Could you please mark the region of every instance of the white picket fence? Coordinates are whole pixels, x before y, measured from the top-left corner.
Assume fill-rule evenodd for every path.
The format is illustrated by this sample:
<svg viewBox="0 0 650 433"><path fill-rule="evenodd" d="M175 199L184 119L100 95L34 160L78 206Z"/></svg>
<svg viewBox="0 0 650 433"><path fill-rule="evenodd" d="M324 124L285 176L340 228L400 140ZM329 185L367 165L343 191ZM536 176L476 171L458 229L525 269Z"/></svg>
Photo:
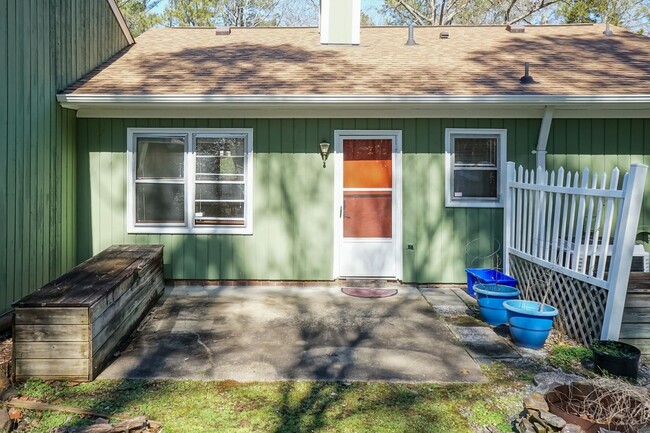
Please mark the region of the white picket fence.
<svg viewBox="0 0 650 433"><path fill-rule="evenodd" d="M509 273L514 262L523 260L562 277L554 279L561 292L567 278L575 281L581 287L580 291L599 288L607 291L600 338L617 340L619 336L643 193L648 166L633 163L619 188L619 169L614 169L608 179L607 173L590 175L589 169L585 169L582 174L567 172L562 168L550 172L540 169L527 171L510 161L507 166L507 187L504 218L504 272ZM566 298L560 292L556 297L556 302L576 302L576 293ZM517 271L522 273L525 268L517 265ZM589 292L583 296L593 296Z"/></svg>

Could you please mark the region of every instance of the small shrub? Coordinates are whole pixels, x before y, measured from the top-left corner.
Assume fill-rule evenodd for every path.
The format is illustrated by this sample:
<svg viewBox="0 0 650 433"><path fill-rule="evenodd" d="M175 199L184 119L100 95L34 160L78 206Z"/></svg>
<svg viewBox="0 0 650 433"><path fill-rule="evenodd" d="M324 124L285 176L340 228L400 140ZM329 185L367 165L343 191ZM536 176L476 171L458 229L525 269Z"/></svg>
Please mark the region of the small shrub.
<svg viewBox="0 0 650 433"><path fill-rule="evenodd" d="M574 371L581 368L581 364L584 359L593 357L592 351L588 348L583 346L572 346L563 344L553 345L549 352L548 361L552 366L567 371Z"/></svg>

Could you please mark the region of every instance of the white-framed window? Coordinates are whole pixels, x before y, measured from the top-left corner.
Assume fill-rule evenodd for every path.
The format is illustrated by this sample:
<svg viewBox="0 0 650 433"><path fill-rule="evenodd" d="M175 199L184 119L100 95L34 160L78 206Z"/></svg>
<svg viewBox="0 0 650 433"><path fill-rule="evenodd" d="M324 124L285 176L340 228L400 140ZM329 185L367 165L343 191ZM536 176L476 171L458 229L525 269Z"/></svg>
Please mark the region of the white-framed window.
<svg viewBox="0 0 650 433"><path fill-rule="evenodd" d="M503 207L505 180L504 170L506 161L507 131L503 129L486 129L448 128L445 132L445 160L446 164L445 201L447 207Z"/></svg>
<svg viewBox="0 0 650 433"><path fill-rule="evenodd" d="M127 182L127 229L129 233L184 234L252 234L253 180L253 129L132 128L127 130Z"/></svg>

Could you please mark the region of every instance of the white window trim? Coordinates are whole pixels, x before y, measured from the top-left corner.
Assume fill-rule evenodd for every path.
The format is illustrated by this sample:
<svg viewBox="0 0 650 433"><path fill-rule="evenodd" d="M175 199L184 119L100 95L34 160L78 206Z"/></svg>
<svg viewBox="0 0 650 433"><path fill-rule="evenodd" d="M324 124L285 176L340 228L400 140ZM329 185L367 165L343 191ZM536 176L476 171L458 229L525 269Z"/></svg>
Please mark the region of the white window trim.
<svg viewBox="0 0 650 433"><path fill-rule="evenodd" d="M507 129L486 129L464 128L447 128L445 131L445 207L454 207L487 208L502 208L504 205L504 201L506 181L505 171L507 150ZM452 153L453 151L452 136L494 136L498 136L497 163L497 172L498 180L497 199L479 199L475 198L463 199L453 199L452 192L453 187L452 178L454 159Z"/></svg>
<svg viewBox="0 0 650 433"><path fill-rule="evenodd" d="M253 185L254 181L253 164L253 129L243 128L127 128L127 203L126 207L127 217L127 233L132 234L232 234L251 235L253 231ZM195 188L195 164L190 163L195 160L195 137L199 135L234 135L246 137L246 159L245 198L244 209L245 225L241 227L193 227ZM185 163L185 189L186 223L182 225L174 224L157 224L141 225L135 223L135 172L136 168L135 141L135 135L166 136L172 135L179 136L186 136Z"/></svg>

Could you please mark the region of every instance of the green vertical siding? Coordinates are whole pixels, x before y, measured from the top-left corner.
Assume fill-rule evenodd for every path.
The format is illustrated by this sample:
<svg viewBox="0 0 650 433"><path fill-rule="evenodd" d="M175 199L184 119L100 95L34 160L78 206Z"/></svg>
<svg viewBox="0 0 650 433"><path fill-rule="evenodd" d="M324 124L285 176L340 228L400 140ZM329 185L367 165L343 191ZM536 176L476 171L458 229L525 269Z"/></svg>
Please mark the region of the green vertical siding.
<svg viewBox="0 0 650 433"><path fill-rule="evenodd" d="M446 128L505 128L508 132L507 159L533 168L540 123L539 119L326 119L184 120L78 119L77 186L78 260L82 260L116 242L161 243L165 245L165 270L167 279L266 279L323 280L331 278L333 254L333 163L322 169L317 144L321 139L332 140L335 129L394 129L403 131L403 212L404 280L410 282L463 282L465 266L491 266L495 261L484 258L501 246L503 210L496 209L445 208L444 136ZM254 234L250 236L224 235L127 235L126 230L126 140L128 127L245 127L254 129ZM560 119L554 121L550 135L548 162L550 168L562 165L573 171L588 166L598 171L610 170L615 166L627 171L631 162L650 163L650 120L628 119L602 120ZM646 196L641 226L650 232L650 197Z"/></svg>
<svg viewBox="0 0 650 433"><path fill-rule="evenodd" d="M334 183L332 162L323 170L317 144L323 139L332 141L335 129L391 129L403 131L403 206L404 280L412 282L463 282L465 266L486 266L489 261L479 259L499 247L502 230L502 209L484 209L444 208L444 128L506 128L509 134L508 157L530 164L535 162L531 151L536 143L540 120L461 119L455 120L425 119L260 119L249 120L141 119L78 119L77 189L78 260L85 259L114 243L124 242L165 244L165 277L177 279L258 279L325 280L332 277ZM126 140L128 127L246 127L254 129L254 232L253 236L231 235L130 235L126 233ZM414 245L414 250L406 250L408 244Z"/></svg>
<svg viewBox="0 0 650 433"><path fill-rule="evenodd" d="M333 206L333 171L322 169L322 163L316 151L319 139L332 137L329 120L160 120L78 119L78 204L77 208L79 261L99 251L107 245L120 242L165 244L165 270L167 278L199 279L327 279L331 277L331 257L325 257L331 250L333 232L331 219ZM254 236L217 235L126 235L126 131L127 127L238 127L254 129ZM326 131L322 138L319 131Z"/></svg>
<svg viewBox="0 0 650 433"><path fill-rule="evenodd" d="M29 293L76 263L75 211L76 199L76 118L74 112L60 108L55 99L56 93L82 76L126 46L127 42L106 0L1 0L0 5L0 220L0 314L8 310L12 302Z"/></svg>
<svg viewBox="0 0 650 433"><path fill-rule="evenodd" d="M562 166L572 171L581 170L588 166L593 173L606 171L610 173L613 168L618 167L623 173L628 171L631 163L642 163L650 166L650 119L555 119L553 124L548 147L549 154L547 160L549 169L556 169ZM639 224L639 232L650 233L650 178L647 178L641 216ZM647 237L640 235L637 239L645 244L646 250L650 249Z"/></svg>

